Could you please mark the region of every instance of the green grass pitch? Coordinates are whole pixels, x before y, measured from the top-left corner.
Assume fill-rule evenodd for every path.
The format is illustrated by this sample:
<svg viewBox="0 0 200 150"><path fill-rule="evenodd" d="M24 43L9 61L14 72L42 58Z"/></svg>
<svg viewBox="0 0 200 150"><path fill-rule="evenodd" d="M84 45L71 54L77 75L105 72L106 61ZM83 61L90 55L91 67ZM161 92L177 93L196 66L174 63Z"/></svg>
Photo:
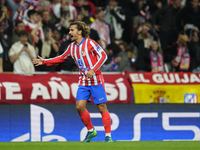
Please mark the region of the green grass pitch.
<svg viewBox="0 0 200 150"><path fill-rule="evenodd" d="M200 150L200 141L141 141L127 142L123 142L119 141L111 143L95 142L92 141L88 143L78 142L0 142L0 150Z"/></svg>

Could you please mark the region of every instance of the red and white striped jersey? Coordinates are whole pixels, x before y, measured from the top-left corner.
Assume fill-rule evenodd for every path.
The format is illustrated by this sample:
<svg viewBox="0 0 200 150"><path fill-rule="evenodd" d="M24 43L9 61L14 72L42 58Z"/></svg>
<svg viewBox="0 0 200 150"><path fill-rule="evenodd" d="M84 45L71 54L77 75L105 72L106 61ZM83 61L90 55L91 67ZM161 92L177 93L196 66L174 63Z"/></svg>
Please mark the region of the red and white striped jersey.
<svg viewBox="0 0 200 150"><path fill-rule="evenodd" d="M37 24L37 23L34 24L29 21L28 21L24 19L25 20L22 20L25 25L25 31L29 33L31 33L34 28L36 28ZM41 27L39 27L36 33L36 34L39 38L43 40L44 39L44 35L43 28Z"/></svg>
<svg viewBox="0 0 200 150"><path fill-rule="evenodd" d="M28 3L24 3L24 7L23 5L24 9L23 7L21 10L19 10L14 14L13 19L15 21L21 20L21 21L25 19L28 20L29 20L29 18L27 14L29 10L35 9L36 11L38 8L38 6L35 6Z"/></svg>
<svg viewBox="0 0 200 150"><path fill-rule="evenodd" d="M72 57L75 61L79 69L79 85L86 86L91 86L95 85L104 84L104 82L102 74L100 68L103 65L107 58L107 56L103 49L93 40L88 38L83 38L82 42L78 45L77 46L76 42L72 42L67 48L65 52L61 55L54 58L46 59L43 60L43 64L45 64L48 66L63 62L70 57ZM86 75L87 71L91 69L93 69L95 73L94 73L92 78L88 78Z"/></svg>

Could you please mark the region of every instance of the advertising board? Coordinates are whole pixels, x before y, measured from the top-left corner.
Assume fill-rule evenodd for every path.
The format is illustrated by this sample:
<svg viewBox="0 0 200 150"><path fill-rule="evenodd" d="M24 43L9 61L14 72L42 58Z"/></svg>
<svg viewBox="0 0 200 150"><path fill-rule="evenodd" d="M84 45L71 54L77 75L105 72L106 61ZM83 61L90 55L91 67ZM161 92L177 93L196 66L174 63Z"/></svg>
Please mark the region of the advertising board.
<svg viewBox="0 0 200 150"><path fill-rule="evenodd" d="M111 116L112 122L111 126L112 134L113 141L154 141L177 140L200 140L200 115L199 104L122 104L108 104L108 108ZM86 135L87 131L80 119L78 114L75 108L75 104L5 104L0 106L0 118L1 122L0 127L0 142L5 141L7 142L12 141L82 141ZM103 141L105 135L100 113L98 111L97 107L93 104L88 104L87 108L90 113L92 122L98 134L93 140L96 141Z"/></svg>

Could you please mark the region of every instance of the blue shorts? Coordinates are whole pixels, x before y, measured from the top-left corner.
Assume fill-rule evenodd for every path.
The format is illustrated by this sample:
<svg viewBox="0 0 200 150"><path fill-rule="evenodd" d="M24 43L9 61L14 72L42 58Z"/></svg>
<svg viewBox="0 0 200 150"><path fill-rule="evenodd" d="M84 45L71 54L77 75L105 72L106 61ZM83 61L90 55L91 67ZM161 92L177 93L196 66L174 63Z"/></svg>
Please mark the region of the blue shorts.
<svg viewBox="0 0 200 150"><path fill-rule="evenodd" d="M90 98L92 94L94 104L99 104L107 102L107 98L106 95L105 90L102 84L101 85L87 86L80 86L79 84L79 87L77 91L77 94L76 101L83 100L91 101L91 99Z"/></svg>

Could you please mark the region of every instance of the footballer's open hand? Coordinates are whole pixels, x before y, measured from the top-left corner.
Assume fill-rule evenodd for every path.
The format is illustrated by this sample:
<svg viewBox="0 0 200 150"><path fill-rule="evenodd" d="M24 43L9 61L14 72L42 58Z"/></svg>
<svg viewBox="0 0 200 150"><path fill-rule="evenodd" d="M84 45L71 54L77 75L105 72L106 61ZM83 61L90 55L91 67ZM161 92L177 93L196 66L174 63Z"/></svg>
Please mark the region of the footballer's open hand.
<svg viewBox="0 0 200 150"><path fill-rule="evenodd" d="M38 66L43 64L43 58L39 56L37 57L40 59L33 59L32 61L34 65L35 63L35 66Z"/></svg>

